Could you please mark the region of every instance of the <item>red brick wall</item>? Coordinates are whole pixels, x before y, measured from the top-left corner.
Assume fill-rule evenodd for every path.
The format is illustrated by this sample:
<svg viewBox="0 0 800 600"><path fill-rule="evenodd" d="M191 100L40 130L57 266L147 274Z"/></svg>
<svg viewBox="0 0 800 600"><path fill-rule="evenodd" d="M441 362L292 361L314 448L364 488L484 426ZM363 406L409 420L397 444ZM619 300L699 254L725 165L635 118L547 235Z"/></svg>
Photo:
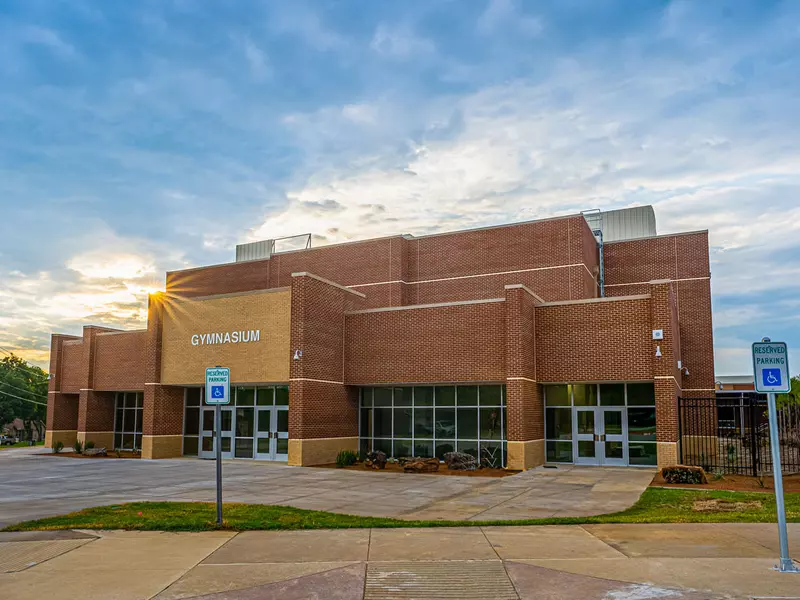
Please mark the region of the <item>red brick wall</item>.
<svg viewBox="0 0 800 600"><path fill-rule="evenodd" d="M359 295L308 275L292 277L291 322L291 349L303 351L302 357L290 363L290 392L289 439L349 437L358 435L358 392L344 385L345 312L361 306L362 299Z"/></svg>
<svg viewBox="0 0 800 600"><path fill-rule="evenodd" d="M82 386L82 378L84 370L83 359L83 344L82 340L69 340L63 342L62 353L62 357L63 363L60 370L61 374L61 382L59 387L62 392L78 394Z"/></svg>
<svg viewBox="0 0 800 600"><path fill-rule="evenodd" d="M199 296L290 285L292 272L309 272L346 286L380 283L359 289L368 296L364 305L370 307L392 306L501 297L504 284L523 283L547 300L574 299L597 296L594 274L597 266L596 245L587 224L581 215L562 218L407 239L399 236L279 253L268 259L175 272L167 274L167 292L190 296ZM479 277L471 276L510 272L525 271L521 273Z"/></svg>
<svg viewBox="0 0 800 600"><path fill-rule="evenodd" d="M506 289L506 369L507 439L513 441L524 441L544 438L544 412L542 400L541 387L536 381L537 368L536 335L536 299L525 290L520 288Z"/></svg>
<svg viewBox="0 0 800 600"><path fill-rule="evenodd" d="M78 394L48 393L48 403L46 425L47 430L51 431L68 430L77 430L78 426L78 405L79 399Z"/></svg>
<svg viewBox="0 0 800 600"><path fill-rule="evenodd" d="M167 273L166 278L166 291L170 294L191 297L247 291L257 289L265 289L270 287L270 276L271 260L259 260L246 262L217 265Z"/></svg>
<svg viewBox="0 0 800 600"><path fill-rule="evenodd" d="M505 380L505 310L503 301L349 314L346 318L346 382L353 385L401 382L419 382L500 381Z"/></svg>
<svg viewBox="0 0 800 600"><path fill-rule="evenodd" d="M143 403L143 435L179 435L183 433L184 400L184 388L175 386L153 385L147 385L144 392Z"/></svg>
<svg viewBox="0 0 800 600"><path fill-rule="evenodd" d="M95 339L96 348L95 353L95 371L94 390L141 391L144 389L145 377L145 347L147 336L147 330L121 333L106 333L97 335Z"/></svg>
<svg viewBox="0 0 800 600"><path fill-rule="evenodd" d="M676 279L674 290L678 321L680 325L680 354L683 365L689 369L690 375L682 379L683 395L710 395L714 388L714 368L708 233L704 231L609 243L605 245L606 269L606 295L611 296L646 293L647 287L645 282L661 279Z"/></svg>
<svg viewBox="0 0 800 600"><path fill-rule="evenodd" d="M83 432L105 432L114 431L115 405L115 394L112 392L99 392L92 390L84 390L79 393L78 416L77 430Z"/></svg>
<svg viewBox="0 0 800 600"><path fill-rule="evenodd" d="M624 299L536 306L537 379L541 382L591 381L604 380L640 380L651 379L651 363L650 350L651 330L650 303L649 298Z"/></svg>

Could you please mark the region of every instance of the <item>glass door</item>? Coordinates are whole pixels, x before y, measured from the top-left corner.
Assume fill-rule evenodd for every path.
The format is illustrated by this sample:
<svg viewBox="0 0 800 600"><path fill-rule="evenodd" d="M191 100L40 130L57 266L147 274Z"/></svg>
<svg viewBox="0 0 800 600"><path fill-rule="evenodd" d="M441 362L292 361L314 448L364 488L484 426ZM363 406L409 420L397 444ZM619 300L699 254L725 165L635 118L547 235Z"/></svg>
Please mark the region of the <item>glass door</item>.
<svg viewBox="0 0 800 600"><path fill-rule="evenodd" d="M274 452L272 448L272 440L273 407L259 407L257 411L256 434L256 458L263 460L274 460Z"/></svg>
<svg viewBox="0 0 800 600"><path fill-rule="evenodd" d="M602 444L600 441L600 436L597 431L596 412L596 407L577 407L574 409L575 421L573 428L576 432L577 443L575 449L575 455L574 462L577 464L592 465L596 465L600 464L602 455Z"/></svg>
<svg viewBox="0 0 800 600"><path fill-rule="evenodd" d="M215 458L215 444L216 440L215 429L215 407L203 407L202 414L201 446L199 454L201 458ZM222 454L223 458L232 458L232 424L233 412L231 408L223 407L221 410Z"/></svg>
<svg viewBox="0 0 800 600"><path fill-rule="evenodd" d="M627 433L627 427L625 410L620 408L599 407L603 417L599 424L601 428L599 432L599 436L602 443L602 464L612 466L624 466L628 464Z"/></svg>
<svg viewBox="0 0 800 600"><path fill-rule="evenodd" d="M274 453L274 460L284 461L288 461L288 406L276 406L274 417L275 428L273 431Z"/></svg>

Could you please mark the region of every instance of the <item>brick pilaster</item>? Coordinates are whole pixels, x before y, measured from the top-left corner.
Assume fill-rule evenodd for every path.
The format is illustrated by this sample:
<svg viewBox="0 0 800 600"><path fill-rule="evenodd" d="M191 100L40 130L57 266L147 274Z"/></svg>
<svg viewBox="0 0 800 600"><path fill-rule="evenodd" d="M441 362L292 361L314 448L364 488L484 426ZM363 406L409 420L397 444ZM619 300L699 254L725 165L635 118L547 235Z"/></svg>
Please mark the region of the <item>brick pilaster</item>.
<svg viewBox="0 0 800 600"><path fill-rule="evenodd" d="M544 463L544 411L541 387L537 381L536 363L535 304L540 300L526 288L516 285L505 286L506 358L506 398L507 414L506 431L508 443L508 455L507 466L511 469L527 469Z"/></svg>
<svg viewBox="0 0 800 600"><path fill-rule="evenodd" d="M364 296L306 273L296 273L292 279L291 320L291 342L289 430L289 464L306 465L333 462L338 451L344 449L358 450L358 402L357 389L346 386L344 382L345 338L345 312L357 307ZM294 361L295 351L303 353Z"/></svg>

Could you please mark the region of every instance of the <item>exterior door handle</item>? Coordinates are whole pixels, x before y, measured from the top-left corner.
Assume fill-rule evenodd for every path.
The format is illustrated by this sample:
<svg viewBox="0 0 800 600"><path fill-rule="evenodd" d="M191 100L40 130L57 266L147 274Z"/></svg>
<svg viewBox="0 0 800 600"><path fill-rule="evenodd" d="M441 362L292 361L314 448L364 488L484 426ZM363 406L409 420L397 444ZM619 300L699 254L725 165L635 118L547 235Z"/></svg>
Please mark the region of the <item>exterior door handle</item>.
<svg viewBox="0 0 800 600"><path fill-rule="evenodd" d="M594 441L596 442L600 441L600 436L598 434L594 434Z"/></svg>

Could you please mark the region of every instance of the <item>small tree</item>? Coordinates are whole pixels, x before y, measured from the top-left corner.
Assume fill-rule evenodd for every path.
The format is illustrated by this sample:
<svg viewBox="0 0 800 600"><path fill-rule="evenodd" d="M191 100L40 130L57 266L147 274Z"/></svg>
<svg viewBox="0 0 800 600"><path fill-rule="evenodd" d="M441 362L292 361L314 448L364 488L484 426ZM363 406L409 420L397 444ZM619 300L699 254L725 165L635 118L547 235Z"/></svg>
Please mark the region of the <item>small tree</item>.
<svg viewBox="0 0 800 600"><path fill-rule="evenodd" d="M800 375L791 378L791 388L789 393L785 394L780 394L776 396L776 405L779 410L789 406L800 406Z"/></svg>

